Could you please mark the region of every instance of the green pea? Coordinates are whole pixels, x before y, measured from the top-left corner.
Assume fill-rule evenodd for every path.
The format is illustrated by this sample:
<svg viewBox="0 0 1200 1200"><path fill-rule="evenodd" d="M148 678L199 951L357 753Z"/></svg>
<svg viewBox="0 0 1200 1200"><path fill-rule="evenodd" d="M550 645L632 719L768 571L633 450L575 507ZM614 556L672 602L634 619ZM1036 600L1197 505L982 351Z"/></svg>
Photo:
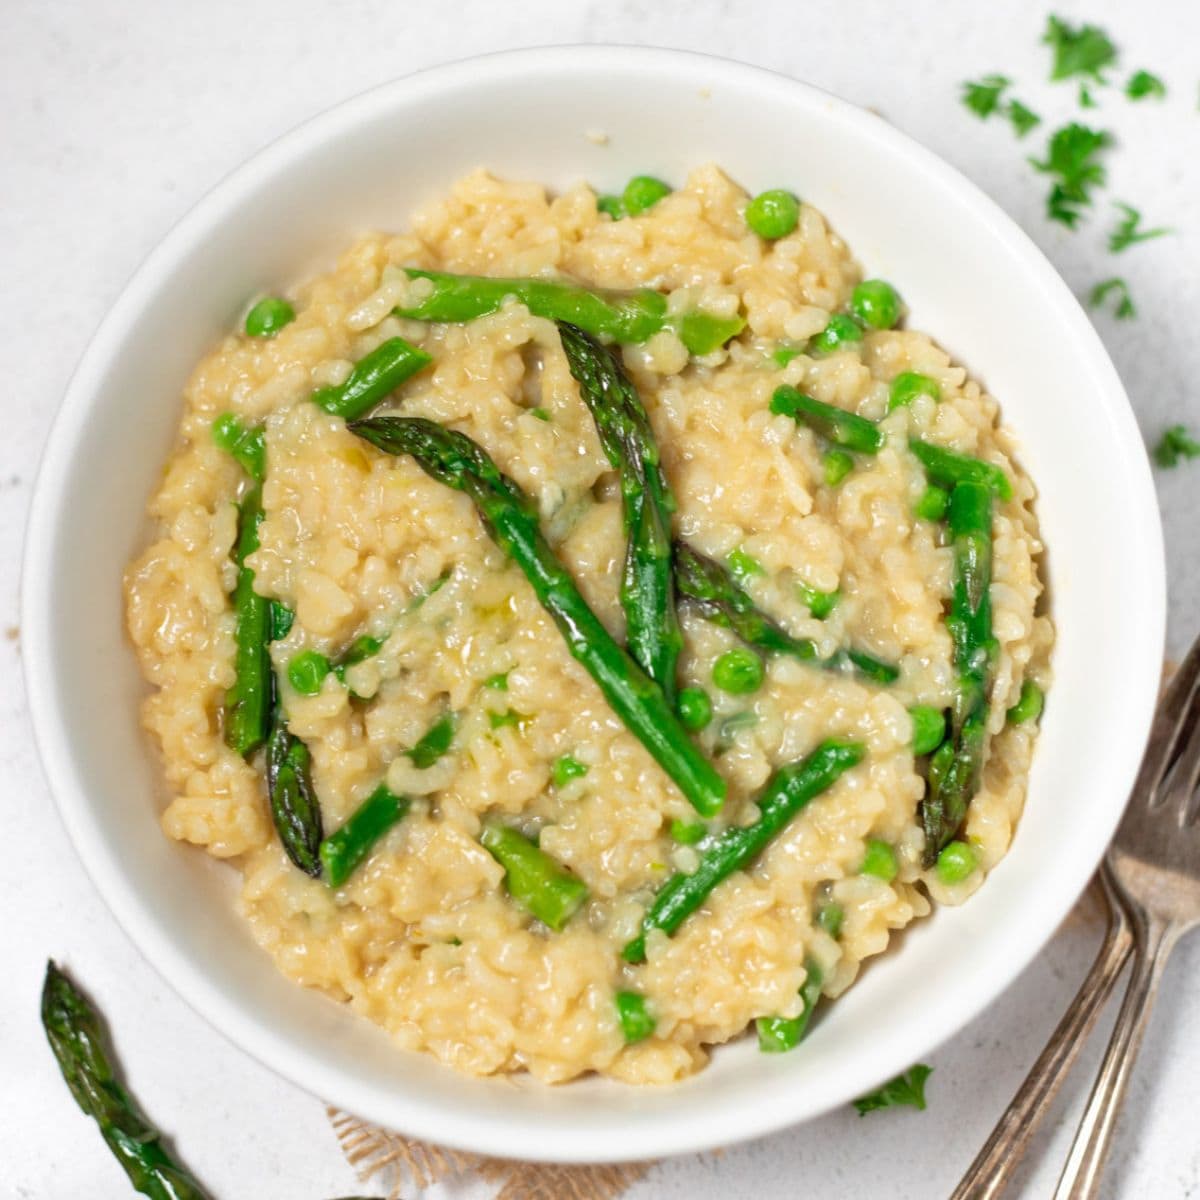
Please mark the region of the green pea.
<svg viewBox="0 0 1200 1200"><path fill-rule="evenodd" d="M1038 719L1043 709L1044 703L1044 693L1037 683L1030 679L1026 679L1022 684L1021 690L1018 701L1007 713L1007 721L1011 724L1019 724Z"/></svg>
<svg viewBox="0 0 1200 1200"><path fill-rule="evenodd" d="M938 855L936 866L937 875L942 884L953 885L965 881L977 868L978 864L976 852L968 843L961 841L951 841Z"/></svg>
<svg viewBox="0 0 1200 1200"><path fill-rule="evenodd" d="M748 205L745 212L745 220L750 229L764 239L773 240L786 236L794 231L799 221L800 202L794 194L782 189L772 189L758 194Z"/></svg>
<svg viewBox="0 0 1200 1200"><path fill-rule="evenodd" d="M859 874L875 877L890 883L898 873L898 861L893 847L886 841L871 838L867 840L865 853Z"/></svg>
<svg viewBox="0 0 1200 1200"><path fill-rule="evenodd" d="M861 328L850 317L843 314L834 314L830 319L825 329L810 339L808 348L810 353L816 355L826 355L845 348L850 345L861 342L863 336Z"/></svg>
<svg viewBox="0 0 1200 1200"><path fill-rule="evenodd" d="M765 672L762 659L755 653L744 647L736 647L720 655L714 664L712 671L712 678L715 685L725 692L737 695L755 692L762 684Z"/></svg>
<svg viewBox="0 0 1200 1200"><path fill-rule="evenodd" d="M785 367L795 358L805 353L805 348L792 345L779 345L772 353L770 357L775 364L781 367Z"/></svg>
<svg viewBox="0 0 1200 1200"><path fill-rule="evenodd" d="M822 458L822 462L826 484L831 487L837 486L854 468L854 460L849 453L839 450L832 450L825 453Z"/></svg>
<svg viewBox="0 0 1200 1200"><path fill-rule="evenodd" d="M671 193L672 189L668 184L652 176L641 175L631 178L624 189L623 204L626 215L635 216L647 210Z"/></svg>
<svg viewBox="0 0 1200 1200"><path fill-rule="evenodd" d="M670 835L673 840L683 845L691 846L700 842L708 834L707 826L701 822L688 822L673 818L670 825Z"/></svg>
<svg viewBox="0 0 1200 1200"><path fill-rule="evenodd" d="M552 775L554 786L561 789L574 780L586 776L589 770L588 766L570 755L564 755L556 760L552 769Z"/></svg>
<svg viewBox="0 0 1200 1200"><path fill-rule="evenodd" d="M817 925L836 941L840 936L845 914L842 905L834 901L830 901L819 908L817 915Z"/></svg>
<svg viewBox="0 0 1200 1200"><path fill-rule="evenodd" d="M607 194L596 197L596 207L598 212L608 214L613 221L619 220L627 215L623 201L619 196Z"/></svg>
<svg viewBox="0 0 1200 1200"><path fill-rule="evenodd" d="M941 395L940 386L936 380L925 374L908 371L895 376L890 387L889 412L899 407L910 405L915 398L922 395L931 397L935 402L940 401Z"/></svg>
<svg viewBox="0 0 1200 1200"><path fill-rule="evenodd" d="M686 687L680 690L676 702L676 707L680 720L689 731L697 732L705 728L712 719L713 713L711 701L707 693L700 687Z"/></svg>
<svg viewBox="0 0 1200 1200"><path fill-rule="evenodd" d="M729 554L727 560L730 570L739 581L743 582L752 577L765 575L765 571L761 564L755 558L739 546Z"/></svg>
<svg viewBox="0 0 1200 1200"><path fill-rule="evenodd" d="M257 302L246 315L244 324L245 334L255 337L271 337L295 319L295 310L288 301L277 297L265 297Z"/></svg>
<svg viewBox="0 0 1200 1200"><path fill-rule="evenodd" d="M508 678L509 672L503 672L492 675L485 680L483 686L493 690L504 691L508 691Z"/></svg>
<svg viewBox="0 0 1200 1200"><path fill-rule="evenodd" d="M840 591L824 592L802 582L796 585L797 592L800 599L809 609L813 618L824 621L831 613L836 606L840 598Z"/></svg>
<svg viewBox="0 0 1200 1200"><path fill-rule="evenodd" d="M914 506L914 514L919 518L932 522L941 521L945 516L949 501L949 493L944 489L935 485L930 485L925 490Z"/></svg>
<svg viewBox="0 0 1200 1200"><path fill-rule="evenodd" d="M895 289L888 282L878 279L871 279L859 283L853 290L850 305L852 313L865 326L881 330L893 328L899 319L901 310L901 300Z"/></svg>
<svg viewBox="0 0 1200 1200"><path fill-rule="evenodd" d="M933 752L941 743L945 735L945 718L943 710L927 705L912 705L908 710L912 723L912 749L914 756L919 757Z"/></svg>
<svg viewBox="0 0 1200 1200"><path fill-rule="evenodd" d="M654 1032L656 1021L649 1011L645 998L639 994L631 991L618 991L615 995L614 1000L618 1018L626 1043L631 1044L644 1040Z"/></svg>
<svg viewBox="0 0 1200 1200"><path fill-rule="evenodd" d="M332 669L328 658L316 651L309 650L298 653L288 662L287 671L288 679L295 690L304 695L316 695L321 689L322 682Z"/></svg>

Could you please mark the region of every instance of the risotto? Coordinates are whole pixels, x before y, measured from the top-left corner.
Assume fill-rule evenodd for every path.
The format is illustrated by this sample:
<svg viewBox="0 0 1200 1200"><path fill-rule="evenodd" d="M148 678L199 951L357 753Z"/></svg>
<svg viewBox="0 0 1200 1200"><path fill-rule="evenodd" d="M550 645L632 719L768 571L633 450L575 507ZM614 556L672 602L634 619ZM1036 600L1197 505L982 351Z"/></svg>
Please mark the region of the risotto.
<svg viewBox="0 0 1200 1200"><path fill-rule="evenodd" d="M477 1075L524 1070L551 1082L594 1071L631 1083L669 1083L702 1067L711 1048L755 1027L763 1050L792 1049L820 996L837 997L897 931L939 904L965 901L1006 852L1021 811L1054 632L1042 609L1035 497L991 398L925 334L901 327L898 294L862 272L820 212L782 192L754 200L712 165L675 190L636 180L623 201L473 173L411 219L411 233L364 236L331 271L261 304L198 365L186 388L178 439L149 507L154 540L126 569L127 626L149 687L143 723L162 750L165 834L226 860L241 874L240 905L253 935L286 975L382 1025L398 1044Z"/></svg>

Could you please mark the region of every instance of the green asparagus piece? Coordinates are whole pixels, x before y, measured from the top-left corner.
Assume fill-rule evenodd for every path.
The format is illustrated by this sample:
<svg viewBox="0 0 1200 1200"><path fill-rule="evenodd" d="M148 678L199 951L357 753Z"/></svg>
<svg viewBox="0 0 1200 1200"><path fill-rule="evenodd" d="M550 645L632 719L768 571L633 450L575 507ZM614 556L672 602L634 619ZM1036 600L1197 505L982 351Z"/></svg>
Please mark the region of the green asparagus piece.
<svg viewBox="0 0 1200 1200"><path fill-rule="evenodd" d="M1000 467L969 456L963 455L912 437L909 442L910 450L924 464L929 481L948 490L963 482L985 484L1001 502L1012 498L1012 487L1008 478Z"/></svg>
<svg viewBox="0 0 1200 1200"><path fill-rule="evenodd" d="M282 640L290 631L295 619L295 613L287 606L273 599L270 603L269 625L270 641Z"/></svg>
<svg viewBox="0 0 1200 1200"><path fill-rule="evenodd" d="M612 637L586 603L568 572L562 567L540 531L534 506L514 481L502 474L485 451L469 438L423 419L388 417L354 423L350 429L388 454L411 454L428 474L454 489L465 492L473 500L491 537L524 572L540 602L556 623L570 651L597 682L611 707L704 817L720 811L726 791L725 782L690 739L662 693Z"/></svg>
<svg viewBox="0 0 1200 1200"><path fill-rule="evenodd" d="M759 817L752 825L727 827L702 854L695 873L674 875L661 887L643 918L640 934L623 948L623 958L637 964L645 959L645 939L648 932L659 928L669 935L675 932L687 916L696 911L719 884L736 871L746 868L808 803L835 783L842 774L860 762L866 753L863 744L854 741L829 739L821 743L805 760L778 769L758 800Z"/></svg>
<svg viewBox="0 0 1200 1200"><path fill-rule="evenodd" d="M135 1191L154 1200L209 1200L209 1195L183 1167L174 1161L161 1141L161 1134L147 1121L128 1092L118 1082L97 1012L52 960L47 965L41 1000L41 1019L48 1040L67 1085L82 1111L95 1120L109 1149L125 1171Z"/></svg>
<svg viewBox="0 0 1200 1200"><path fill-rule="evenodd" d="M616 356L577 326L559 321L560 338L572 375L579 384L581 396L592 413L605 455L621 477L627 547L619 595L626 618L628 647L635 660L662 690L669 703L675 702L677 662L684 643L677 617L672 573L671 514L676 506L661 468L659 450L643 404Z"/></svg>
<svg viewBox="0 0 1200 1200"><path fill-rule="evenodd" d="M458 719L455 713L447 712L436 721L406 754L417 769L428 769L444 756L449 749L457 729Z"/></svg>
<svg viewBox="0 0 1200 1200"><path fill-rule="evenodd" d="M746 322L740 317L724 319L697 312L679 319L668 316L666 295L648 288L626 292L590 290L568 281L539 278L498 278L452 274L408 268L409 278L431 281L431 292L412 308L395 310L403 318L450 323L468 322L499 310L507 297L513 296L535 316L568 322L594 336L606 337L621 343L642 343L663 329L674 329L691 354L707 355L741 332Z"/></svg>
<svg viewBox="0 0 1200 1200"><path fill-rule="evenodd" d="M709 620L732 631L747 644L767 651L787 654L805 660L817 658L817 646L812 640L795 638L756 607L751 597L738 585L731 572L718 562L704 555L681 540L675 542L674 553L675 583L681 597L692 603Z"/></svg>
<svg viewBox="0 0 1200 1200"><path fill-rule="evenodd" d="M273 821L287 856L302 871L315 878L321 875L320 847L323 837L321 809L312 784L310 772L311 760L309 751L305 743L289 732L281 717L278 713L267 745L266 766L269 805Z"/></svg>
<svg viewBox="0 0 1200 1200"><path fill-rule="evenodd" d="M323 409L348 421L361 418L393 391L433 360L428 353L399 337L394 337L385 341L357 362L345 382L338 387L324 387L317 390L311 398Z"/></svg>
<svg viewBox="0 0 1200 1200"><path fill-rule="evenodd" d="M1033 679L1025 679L1022 684L1018 700L1007 712L1007 723L1012 724L1021 724L1032 720L1036 721L1040 716L1044 705L1044 694L1040 686Z"/></svg>
<svg viewBox="0 0 1200 1200"><path fill-rule="evenodd" d="M967 807L979 784L985 751L988 692L995 645L992 633L990 596L991 564L992 492L984 482L957 483L950 495L948 522L954 551L955 579L947 625L954 643L957 684L951 715L951 731L930 759L927 792L920 809L926 837L924 865L933 866L941 849L951 841L965 818Z"/></svg>
<svg viewBox="0 0 1200 1200"><path fill-rule="evenodd" d="M785 1052L795 1048L805 1035L813 1012L820 998L823 979L821 967L810 957L805 964L806 976L800 992L803 1004L802 1012L795 1018L773 1017L763 1017L756 1020L760 1051L768 1053Z"/></svg>
<svg viewBox="0 0 1200 1200"><path fill-rule="evenodd" d="M247 757L265 741L269 730L273 683L271 662L268 650L272 623L272 602L254 591L254 573L244 560L259 547L258 528L263 518L261 486L256 484L245 496L239 507L239 532L234 556L238 567L233 602L235 617L235 682L226 693L224 719L225 740L230 747Z"/></svg>
<svg viewBox="0 0 1200 1200"><path fill-rule="evenodd" d="M265 477L266 459L265 432L261 426L248 428L232 413L226 412L214 421L212 427L213 441L219 448L232 456L255 481L261 483Z"/></svg>
<svg viewBox="0 0 1200 1200"><path fill-rule="evenodd" d="M649 1009L644 996L635 992L623 990L617 992L614 997L614 1003L624 1038L627 1044L634 1044L652 1035L657 1023Z"/></svg>
<svg viewBox="0 0 1200 1200"><path fill-rule="evenodd" d="M817 647L813 640L793 637L776 622L758 609L749 595L738 585L731 572L718 562L702 554L681 540L675 543L675 581L680 596L695 605L706 618L723 627L730 629L747 644L771 653L783 653L802 660L816 660L816 665L835 671L849 665L863 676L876 682L892 683L900 676L899 668L861 650L852 648L840 650L827 660L817 660Z"/></svg>
<svg viewBox="0 0 1200 1200"><path fill-rule="evenodd" d="M799 423L806 424L833 444L858 453L876 454L886 442L885 435L872 421L832 405L816 400L785 384L778 387L774 393L770 405L770 410L773 414L790 416Z"/></svg>
<svg viewBox="0 0 1200 1200"><path fill-rule="evenodd" d="M559 931L589 897L586 885L517 830L495 823L486 823L481 831L480 842L504 869L506 886L512 897L536 918L555 931Z"/></svg>
<svg viewBox="0 0 1200 1200"><path fill-rule="evenodd" d="M411 805L410 798L393 794L385 783L381 783L371 794L335 832L321 841L318 849L326 883L333 888L340 887L367 857L380 838L406 815Z"/></svg>

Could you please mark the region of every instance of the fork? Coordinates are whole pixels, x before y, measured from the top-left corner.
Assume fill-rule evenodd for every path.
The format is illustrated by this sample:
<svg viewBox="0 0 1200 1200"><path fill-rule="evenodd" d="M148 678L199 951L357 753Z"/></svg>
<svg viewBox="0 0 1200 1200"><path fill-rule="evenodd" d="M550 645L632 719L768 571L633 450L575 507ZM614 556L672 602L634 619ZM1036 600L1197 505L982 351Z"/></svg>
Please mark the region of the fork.
<svg viewBox="0 0 1200 1200"><path fill-rule="evenodd" d="M1139 950L1134 975L1102 1068L1054 1200L1083 1200L1094 1193L1124 1088L1166 959L1177 938L1200 917L1200 831L1182 823L1186 846L1169 847L1169 857L1151 859L1169 864L1190 858L1192 906L1180 922L1150 917L1150 907L1133 897L1141 895L1114 866L1118 855L1137 863L1137 875L1160 871L1145 864L1146 844L1158 850L1161 836L1169 842L1180 832L1169 816L1185 817L1200 767L1200 642L1198 638L1160 703L1131 800L1116 838L1097 875L1110 915L1108 932L1087 978L1013 1100L952 1195L951 1200L995 1200L1008 1184L1038 1122L1045 1115L1125 966L1137 932ZM1153 943L1148 940L1150 924L1158 931Z"/></svg>
<svg viewBox="0 0 1200 1200"><path fill-rule="evenodd" d="M1200 804L1196 793L1200 777L1200 637L1174 677L1158 713L1133 795L1105 859L1116 894L1126 909L1134 926L1135 951L1132 975L1108 1047L1053 1200L1089 1200L1096 1194L1123 1097L1168 958L1180 937L1200 924Z"/></svg>

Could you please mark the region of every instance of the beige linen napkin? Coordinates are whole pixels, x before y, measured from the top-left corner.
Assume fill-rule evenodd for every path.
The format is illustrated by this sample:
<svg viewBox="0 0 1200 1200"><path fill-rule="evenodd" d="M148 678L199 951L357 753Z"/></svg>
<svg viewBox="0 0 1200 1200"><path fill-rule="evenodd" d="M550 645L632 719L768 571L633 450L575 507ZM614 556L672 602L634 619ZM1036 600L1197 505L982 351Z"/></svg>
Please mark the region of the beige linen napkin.
<svg viewBox="0 0 1200 1200"><path fill-rule="evenodd" d="M440 1180L472 1175L497 1185L496 1200L615 1200L648 1171L650 1163L571 1165L515 1162L446 1149L379 1128L331 1107L327 1112L345 1157L364 1182L376 1178L393 1200L398 1200L406 1183L419 1193Z"/></svg>

